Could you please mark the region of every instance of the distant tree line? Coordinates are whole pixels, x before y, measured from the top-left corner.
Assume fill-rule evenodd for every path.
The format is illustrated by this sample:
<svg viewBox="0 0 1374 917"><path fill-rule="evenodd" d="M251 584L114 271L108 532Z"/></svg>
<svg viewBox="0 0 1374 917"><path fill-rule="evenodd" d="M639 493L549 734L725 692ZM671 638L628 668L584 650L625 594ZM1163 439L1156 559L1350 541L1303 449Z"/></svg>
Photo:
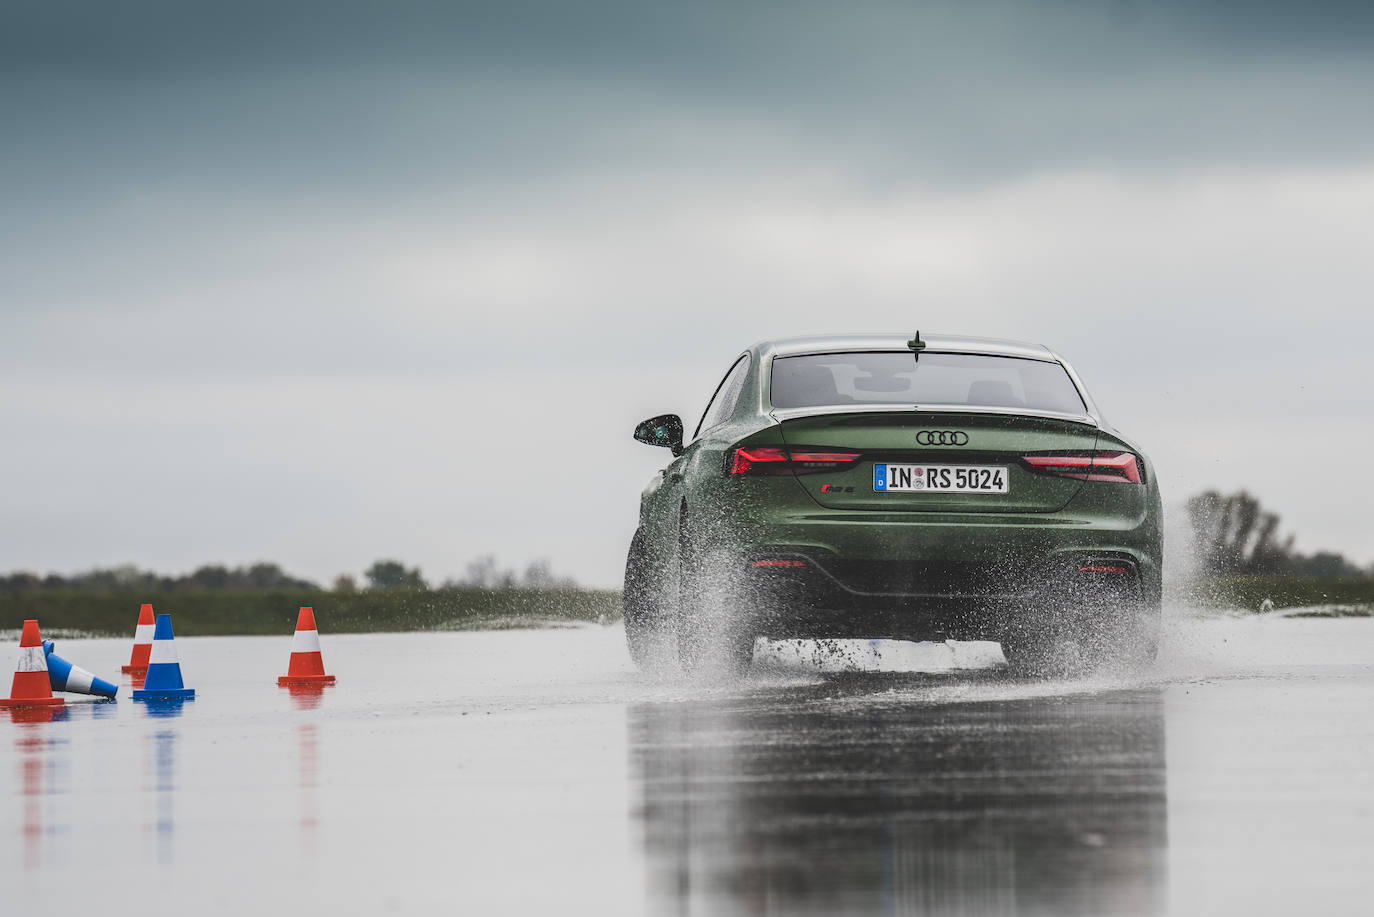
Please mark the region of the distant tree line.
<svg viewBox="0 0 1374 917"><path fill-rule="evenodd" d="M167 576L128 565L64 576L53 573L42 576L29 572L16 572L0 578L0 593L14 594L47 591L107 592L116 591L157 592L194 592L244 590L319 589L316 583L287 575L277 564L259 563L242 567L230 568L219 565L208 565L182 576Z"/></svg>
<svg viewBox="0 0 1374 917"><path fill-rule="evenodd" d="M578 588L574 578L554 575L548 559L539 559L532 562L522 571L500 566L494 555L484 555L467 563L464 576L446 579L437 588L445 589ZM387 559L374 562L363 574L369 589L431 589L418 568L408 568L399 561ZM334 580L333 589L338 592L355 592L359 586L353 578L345 575Z"/></svg>
<svg viewBox="0 0 1374 917"><path fill-rule="evenodd" d="M1211 490L1188 499L1187 511L1194 536L1198 562L1204 573L1215 575L1253 574L1340 578L1374 577L1374 567L1362 568L1339 553L1326 551L1305 555L1295 550L1293 535L1279 535L1280 518L1277 513L1265 510L1258 499L1243 491L1227 495Z"/></svg>
<svg viewBox="0 0 1374 917"><path fill-rule="evenodd" d="M183 576L167 576L128 565L63 576L55 573L44 575L22 571L0 576L0 595L59 591L99 593L117 592L160 593L233 591L321 590L320 584L286 574L276 563L258 563L234 568L218 565L205 565ZM464 577L444 581L438 588L504 589L509 588L579 588L573 578L554 575L548 560L536 560L520 571L501 567L493 555L486 555L468 563ZM386 559L374 562L364 573L365 589L431 589L418 568L409 568L399 561ZM333 589L338 592L359 592L358 581L345 574L334 581Z"/></svg>
<svg viewBox="0 0 1374 917"><path fill-rule="evenodd" d="M464 577L446 582L445 585L466 588L572 588L577 585L573 578L555 575L548 560L540 559L533 561L520 572L499 566L494 555L485 555L467 563Z"/></svg>

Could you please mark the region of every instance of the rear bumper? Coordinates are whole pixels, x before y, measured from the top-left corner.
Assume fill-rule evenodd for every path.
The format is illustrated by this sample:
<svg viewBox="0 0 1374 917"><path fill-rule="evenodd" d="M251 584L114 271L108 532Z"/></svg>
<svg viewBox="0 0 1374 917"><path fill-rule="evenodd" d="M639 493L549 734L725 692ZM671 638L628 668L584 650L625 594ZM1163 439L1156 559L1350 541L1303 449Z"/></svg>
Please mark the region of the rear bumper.
<svg viewBox="0 0 1374 917"><path fill-rule="evenodd" d="M825 511L782 513L738 526L733 546L737 554L753 557L794 554L813 557L843 581L850 579L835 564L857 564L964 567L970 570L1009 571L1071 555L1113 554L1129 558L1137 565L1145 582L1158 579L1160 568L1160 537L1156 519L1102 515L1038 514L901 514Z"/></svg>
<svg viewBox="0 0 1374 917"><path fill-rule="evenodd" d="M1109 594L1139 600L1145 597L1140 568L1131 557L1118 553L1067 553L1041 558L982 568L967 564L864 562L812 555L770 553L744 559L744 583L754 631L773 638L884 638L913 640L982 639L999 640L1035 627L1041 617L1064 614L1079 596Z"/></svg>
<svg viewBox="0 0 1374 917"><path fill-rule="evenodd" d="M886 513L788 510L743 527L734 554L741 566L759 634L782 637L885 637L901 639L1000 639L1009 632L1035 626L1037 617L1052 613L1047 596L1098 586L1124 590L1156 608L1161 592L1161 544L1157 511L1125 516L1096 500L1077 501L1059 512L1042 514L940 513ZM1111 566L1124 573L1103 572Z"/></svg>

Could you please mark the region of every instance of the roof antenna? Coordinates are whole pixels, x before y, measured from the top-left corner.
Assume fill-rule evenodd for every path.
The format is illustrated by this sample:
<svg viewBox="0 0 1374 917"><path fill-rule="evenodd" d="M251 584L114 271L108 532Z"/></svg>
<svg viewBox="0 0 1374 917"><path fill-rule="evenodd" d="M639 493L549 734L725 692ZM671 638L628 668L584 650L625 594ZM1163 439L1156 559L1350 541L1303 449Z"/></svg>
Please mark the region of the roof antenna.
<svg viewBox="0 0 1374 917"><path fill-rule="evenodd" d="M919 362L920 353L926 348L927 343L921 339L919 330L917 330L913 339L907 342L907 346L912 350L915 361Z"/></svg>

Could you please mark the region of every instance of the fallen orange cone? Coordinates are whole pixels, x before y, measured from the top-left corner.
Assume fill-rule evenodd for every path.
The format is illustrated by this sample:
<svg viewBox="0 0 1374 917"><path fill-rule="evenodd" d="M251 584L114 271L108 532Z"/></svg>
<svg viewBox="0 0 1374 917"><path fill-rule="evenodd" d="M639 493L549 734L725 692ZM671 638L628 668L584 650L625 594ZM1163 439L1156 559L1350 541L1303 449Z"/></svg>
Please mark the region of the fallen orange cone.
<svg viewBox="0 0 1374 917"><path fill-rule="evenodd" d="M63 705L65 699L53 696L41 636L37 620L26 620L23 625L20 642L20 647L12 685L11 696L0 700L0 707L39 707Z"/></svg>
<svg viewBox="0 0 1374 917"><path fill-rule="evenodd" d="M145 603L141 607L129 664L122 666L121 672L136 675L143 675L147 673L154 634L154 621L153 605Z"/></svg>
<svg viewBox="0 0 1374 917"><path fill-rule="evenodd" d="M323 665L319 639L312 607L302 606L299 612L287 674L278 678L278 686L307 685L327 685L335 683L335 676L326 674Z"/></svg>

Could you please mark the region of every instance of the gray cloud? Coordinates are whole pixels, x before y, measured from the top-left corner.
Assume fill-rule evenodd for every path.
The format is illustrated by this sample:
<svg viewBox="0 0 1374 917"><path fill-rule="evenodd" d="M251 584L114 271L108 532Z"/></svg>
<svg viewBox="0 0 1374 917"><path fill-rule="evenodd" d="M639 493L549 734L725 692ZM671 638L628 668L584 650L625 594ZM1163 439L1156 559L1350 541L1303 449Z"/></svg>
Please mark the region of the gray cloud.
<svg viewBox="0 0 1374 917"><path fill-rule="evenodd" d="M614 167L701 168L780 161L843 168L878 184L982 182L1077 166L1154 170L1220 163L1350 162L1368 154L1374 131L1361 113L1374 85L1374 16L1364 4L1119 3L867 3L849 4L256 4L10 5L0 28L0 108L11 126L3 143L15 189L40 188L48 199L118 187L195 181L281 193L385 190ZM716 134L731 123L749 125L748 137Z"/></svg>
<svg viewBox="0 0 1374 917"><path fill-rule="evenodd" d="M20 445L0 457L8 563L60 569L130 560L168 567L269 556L318 578L397 552L441 577L491 549L517 563L544 552L592 581L614 582L639 486L661 457L624 436L633 421L662 409L695 413L732 354L753 339L807 332L922 327L1043 340L1074 358L1112 417L1151 445L1176 499L1201 486L1250 486L1287 513L1309 547L1331 545L1371 558L1367 498L1334 495L1270 429L1360 428L1374 410L1362 383L1370 283L1365 226L1374 198L1374 125L1363 114L1374 86L1374 13L1361 4L866 3L842 4L10 4L0 11L0 311L0 379L9 394L0 421ZM530 525L546 493L486 486L493 445L511 479L537 479L558 456L558 512Z"/></svg>

